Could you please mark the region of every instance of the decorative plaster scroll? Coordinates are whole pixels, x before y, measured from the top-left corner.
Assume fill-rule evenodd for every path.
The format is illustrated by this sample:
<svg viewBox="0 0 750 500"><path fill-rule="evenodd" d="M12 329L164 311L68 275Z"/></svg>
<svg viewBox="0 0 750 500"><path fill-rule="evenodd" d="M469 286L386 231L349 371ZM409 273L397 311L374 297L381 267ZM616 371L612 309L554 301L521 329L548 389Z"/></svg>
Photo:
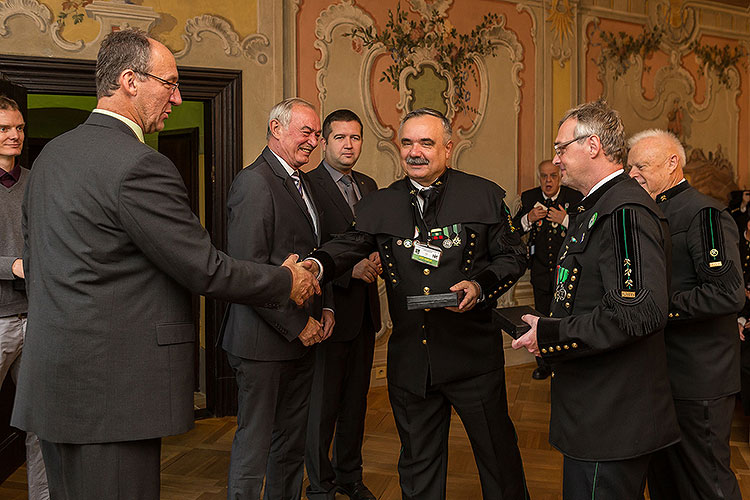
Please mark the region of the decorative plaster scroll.
<svg viewBox="0 0 750 500"><path fill-rule="evenodd" d="M0 3L0 36L6 37L11 34L6 21L15 16L22 15L30 18L36 22L40 32L45 33L52 20L52 14L49 8L35 0L7 0L3 3Z"/></svg>
<svg viewBox="0 0 750 500"><path fill-rule="evenodd" d="M435 0L428 2L425 0L409 0L409 4L412 11L416 12L426 18L431 18L433 13L436 12L439 17L447 17L447 11L453 2L453 0Z"/></svg>
<svg viewBox="0 0 750 500"><path fill-rule="evenodd" d="M78 51L82 50L86 46L82 39L75 42L71 42L66 40L62 37L61 32L63 26L58 20L52 25L50 34L55 44L61 48L68 51Z"/></svg>
<svg viewBox="0 0 750 500"><path fill-rule="evenodd" d="M695 9L690 6L682 5L678 12L673 12L673 5L667 0L658 0L648 3L648 26L651 28L658 26L663 29L665 35L662 40L662 44L666 45L673 50L682 49L682 51L687 51L689 46L697 37Z"/></svg>
<svg viewBox="0 0 750 500"><path fill-rule="evenodd" d="M412 90L408 88L407 82L408 76L416 76L424 65L433 67L436 73L444 78L448 85L447 89L442 95L445 102L447 111L446 116L450 122L455 114L455 106L451 98L454 91L454 85L453 80L449 72L440 66L435 60L428 49L421 48L417 48L413 54L412 65L405 68L399 75L399 86L400 100L396 107L402 112L402 119L409 111L409 104L413 99Z"/></svg>
<svg viewBox="0 0 750 500"><path fill-rule="evenodd" d="M173 55L178 59L188 54L192 46L193 41L202 42L202 34L206 32L216 35L222 42L224 53L229 56L237 56L241 52L239 35L235 32L230 23L221 17L207 14L192 18L187 21L184 29L185 33L181 36L185 44L185 48Z"/></svg>
<svg viewBox="0 0 750 500"><path fill-rule="evenodd" d="M269 61L269 56L267 50L270 46L270 41L266 35L262 34L253 34L247 36L241 43L242 52L246 58L254 60L260 65L264 65Z"/></svg>
<svg viewBox="0 0 750 500"><path fill-rule="evenodd" d="M334 4L330 6L325 10L321 12L316 22L315 34L317 39L329 44L332 42L332 35L335 28L342 25L348 25L359 26L365 28L374 26L374 22L368 14L358 7L353 4L353 0L342 0L341 4Z"/></svg>
<svg viewBox="0 0 750 500"><path fill-rule="evenodd" d="M505 29L506 18L502 15L499 22L489 33L489 42L496 46L505 49L512 64L510 77L515 91L514 99L515 123L515 131L517 136L518 130L517 126L518 122L517 118L520 112L522 81L519 74L523 68L523 47L514 33ZM489 99L489 91L491 84L491 76L497 77L497 75L491 75L487 67L487 63L485 57L475 57L480 81L480 101L478 107L479 112L470 128L465 131L459 130L457 133L459 140L454 148L453 155L456 163L464 150L469 149L473 144L472 140L482 125L484 113L486 112ZM512 165L517 165L517 151L515 151L516 158Z"/></svg>
<svg viewBox="0 0 750 500"><path fill-rule="evenodd" d="M111 32L113 27L118 29L137 28L142 30L148 33L161 18L160 14L150 7L125 3L123 1L111 0L96 0L85 7L86 14L100 23L100 30L97 40L107 34Z"/></svg>
<svg viewBox="0 0 750 500"><path fill-rule="evenodd" d="M179 59L186 56L190 52L193 42L202 42L204 33L211 33L215 35L221 40L224 53L228 56L235 57L242 55L248 59L255 60L258 64L263 65L269 61L268 49L270 45L270 41L266 35L257 33L249 35L241 40L230 22L219 16L206 14L189 19L186 23L182 38L186 45L182 50L174 54L175 58Z"/></svg>
<svg viewBox="0 0 750 500"><path fill-rule="evenodd" d="M537 19L536 14L532 8L528 5L524 3L516 3L516 9L518 13L527 12L531 20L531 27L530 32L533 44L536 46L537 42Z"/></svg>

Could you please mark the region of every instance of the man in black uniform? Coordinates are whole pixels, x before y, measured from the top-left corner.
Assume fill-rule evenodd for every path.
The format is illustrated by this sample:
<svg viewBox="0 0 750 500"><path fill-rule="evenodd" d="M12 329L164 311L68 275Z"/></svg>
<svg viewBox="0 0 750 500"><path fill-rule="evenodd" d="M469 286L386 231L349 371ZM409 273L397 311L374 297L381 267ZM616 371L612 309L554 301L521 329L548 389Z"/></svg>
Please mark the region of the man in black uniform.
<svg viewBox="0 0 750 500"><path fill-rule="evenodd" d="M685 153L679 139L670 132L652 129L638 133L630 139L628 161L630 173L657 203L668 220L672 242L672 268L669 311L665 335L670 382L682 438L679 442L653 455L648 478L649 490L652 500L691 499L741 499L739 488L730 466L729 440L736 393L740 390L740 346L736 324L737 314L745 303L736 226L728 210L718 202L692 188L684 177ZM709 446L706 440L707 434L711 436Z"/></svg>
<svg viewBox="0 0 750 500"><path fill-rule="evenodd" d="M741 228L739 247L740 247L740 258L742 265L745 290L745 301L743 309L738 315L738 326L741 343L741 399L745 415L750 415L750 218L748 218L743 228Z"/></svg>
<svg viewBox="0 0 750 500"><path fill-rule="evenodd" d="M309 483L306 494L309 500L333 500L337 489L354 500L375 500L374 496L362 481L362 443L376 331L380 329L380 309L376 279L382 269L374 252L371 258L365 258L332 283L336 320L331 336L317 347L315 354L315 367L310 400L305 460ZM321 214L321 238L324 243L335 234L345 232L352 224L354 203L377 188L376 182L368 176L353 170L362 150L362 124L358 116L350 110L342 109L329 114L323 122L321 140L324 158L320 165L308 174ZM328 456L333 441L332 461Z"/></svg>
<svg viewBox="0 0 750 500"><path fill-rule="evenodd" d="M521 500L528 497L514 427L508 415L501 330L493 324L493 310L497 300L523 273L526 266L525 250L504 201L504 191L494 183L447 167L452 147L450 122L439 112L423 108L408 114L402 122L399 134L402 167L408 177L362 199L356 206L356 230L330 241L311 256L323 264L323 280L329 280L377 248L383 267L393 325L388 351L388 382L389 396L402 445L398 468L403 499L445 499L449 430L452 407L461 418L471 443L477 463L484 498ZM449 291L462 293L457 307L408 310L407 297L419 298Z"/></svg>
<svg viewBox="0 0 750 500"><path fill-rule="evenodd" d="M538 166L540 186L523 192L521 196L521 206L514 218L514 225L529 235L527 243L530 257L531 283L533 288L535 308L544 316L549 315L554 290L556 259L565 236L569 223L568 208L578 203L582 197L581 193L566 186L560 186L560 169L549 160L544 160ZM551 368L542 357L536 357L538 366L532 374L533 379L542 380L551 375Z"/></svg>
<svg viewBox="0 0 750 500"><path fill-rule="evenodd" d="M567 112L560 123L553 162L561 167L563 183L587 195L571 212L570 228L558 259L557 280L550 318L523 317L533 328L513 343L513 348L525 347L531 352L546 358L552 364L550 442L564 454L563 495L565 500L600 498L610 500L640 500L644 487L650 454L680 440L668 379L663 331L668 309L667 282L669 231L655 202L622 169L626 148L621 117L603 101L583 104Z"/></svg>

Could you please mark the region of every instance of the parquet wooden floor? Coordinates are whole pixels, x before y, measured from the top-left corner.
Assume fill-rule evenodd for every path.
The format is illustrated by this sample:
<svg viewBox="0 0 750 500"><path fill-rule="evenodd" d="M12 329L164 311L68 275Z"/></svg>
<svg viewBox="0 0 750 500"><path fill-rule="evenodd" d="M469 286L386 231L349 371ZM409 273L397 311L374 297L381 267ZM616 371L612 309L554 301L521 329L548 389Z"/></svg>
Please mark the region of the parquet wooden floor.
<svg viewBox="0 0 750 500"><path fill-rule="evenodd" d="M162 448L162 500L222 500L227 497L225 485L235 424L234 417L199 420L192 431L186 434L165 439ZM516 426L529 489L533 500L561 500L562 456L548 444L549 394L549 381L534 381L531 377L534 365L507 367L507 386L511 415ZM363 452L365 482L381 500L400 500L396 464L400 446L385 387L370 390ZM474 500L481 499L478 475L467 437L459 419L454 415L450 433L449 477L447 499L452 500ZM735 413L731 437L732 466L737 475L744 499L750 499L750 446L748 442L748 429L750 418L743 416L739 406ZM0 500L17 500L26 499L25 467L21 467L0 486ZM346 500L345 496L339 495L336 500Z"/></svg>

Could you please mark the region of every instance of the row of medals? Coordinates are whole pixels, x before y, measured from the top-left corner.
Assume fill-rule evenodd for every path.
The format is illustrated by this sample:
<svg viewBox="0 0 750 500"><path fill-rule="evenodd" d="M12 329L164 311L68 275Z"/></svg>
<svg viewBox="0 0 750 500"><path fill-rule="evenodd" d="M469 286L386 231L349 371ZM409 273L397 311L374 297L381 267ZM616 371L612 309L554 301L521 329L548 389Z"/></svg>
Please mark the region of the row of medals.
<svg viewBox="0 0 750 500"><path fill-rule="evenodd" d="M461 245L462 241L459 235L457 234L452 238L446 238L442 240L442 245L445 249L449 249L454 246L458 246ZM412 247L414 243L411 239L397 239L396 244L400 246L402 245L407 249ZM438 241L436 238L431 241Z"/></svg>

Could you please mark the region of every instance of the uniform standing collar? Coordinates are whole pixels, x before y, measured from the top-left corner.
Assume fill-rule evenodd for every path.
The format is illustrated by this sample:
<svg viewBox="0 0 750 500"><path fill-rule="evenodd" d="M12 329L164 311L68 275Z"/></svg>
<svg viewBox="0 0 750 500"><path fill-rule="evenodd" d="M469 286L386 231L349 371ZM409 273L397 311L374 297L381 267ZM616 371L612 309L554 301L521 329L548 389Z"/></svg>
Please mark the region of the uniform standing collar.
<svg viewBox="0 0 750 500"><path fill-rule="evenodd" d="M666 201L683 192L691 187L687 180L683 179L681 182L667 190L656 196L656 203L661 203Z"/></svg>

